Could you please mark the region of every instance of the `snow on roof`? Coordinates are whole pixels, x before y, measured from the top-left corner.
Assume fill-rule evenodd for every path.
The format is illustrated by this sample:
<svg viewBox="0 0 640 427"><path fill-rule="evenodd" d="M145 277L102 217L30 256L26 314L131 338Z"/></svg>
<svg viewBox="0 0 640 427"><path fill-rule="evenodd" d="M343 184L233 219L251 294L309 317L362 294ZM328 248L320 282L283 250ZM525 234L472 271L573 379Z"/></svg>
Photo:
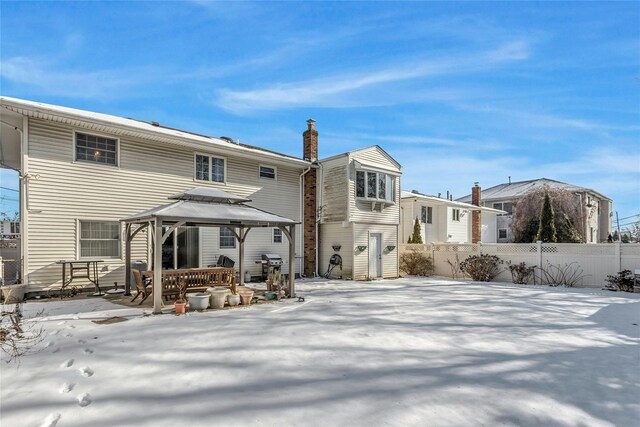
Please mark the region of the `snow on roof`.
<svg viewBox="0 0 640 427"><path fill-rule="evenodd" d="M251 200L219 189L202 187L197 187L167 197L172 200L184 200L203 201L217 203L239 203L250 202Z"/></svg>
<svg viewBox="0 0 640 427"><path fill-rule="evenodd" d="M532 190L546 186L553 189L559 189L571 192L591 192L605 199L609 199L601 194L591 189L546 178L531 180L508 183L500 184L490 188L481 190L481 197L483 201L499 200L506 199L514 199L522 196ZM457 199L457 201L466 202L471 202L471 194Z"/></svg>
<svg viewBox="0 0 640 427"><path fill-rule="evenodd" d="M445 198L406 191L404 189L401 193L401 199L409 199L413 198L428 201L437 204L463 208L466 209L475 210L479 209L484 212L490 212L498 214L505 214L508 212L501 210L495 209L482 206L480 207L467 203L456 201L452 201Z"/></svg>
<svg viewBox="0 0 640 427"><path fill-rule="evenodd" d="M250 145L230 141L226 139L207 136L160 125L155 122L148 122L106 114L37 102L2 96L0 96L0 107L28 116L68 123L79 124L83 122L88 124L99 125L121 134L125 133L140 138L161 140L167 142L187 142L199 144L202 148L204 144L211 148L222 149L255 156L257 155L307 167L312 163L299 158Z"/></svg>

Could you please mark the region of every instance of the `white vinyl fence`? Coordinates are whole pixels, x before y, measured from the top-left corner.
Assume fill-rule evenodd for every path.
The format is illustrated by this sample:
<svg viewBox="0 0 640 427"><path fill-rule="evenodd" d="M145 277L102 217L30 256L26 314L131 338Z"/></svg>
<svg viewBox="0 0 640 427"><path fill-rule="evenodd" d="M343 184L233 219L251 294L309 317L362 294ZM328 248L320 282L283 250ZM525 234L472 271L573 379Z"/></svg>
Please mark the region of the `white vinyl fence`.
<svg viewBox="0 0 640 427"><path fill-rule="evenodd" d="M400 255L409 250L417 250L423 252L433 260L434 268L434 275L452 277L452 263L461 262L469 256L483 254L495 255L504 261L501 274L494 281L512 282L512 277L508 267L509 260L513 265L524 262L529 266L537 266L536 274L539 278L539 268L545 268L549 264L562 267L568 264L581 269L584 276L580 285L586 287L603 287L607 275L614 275L618 272L625 269L633 271L640 268L640 244L622 244L618 242L609 244L558 244L554 243L508 244L503 243L489 244L464 244L446 243L416 244L400 244Z"/></svg>

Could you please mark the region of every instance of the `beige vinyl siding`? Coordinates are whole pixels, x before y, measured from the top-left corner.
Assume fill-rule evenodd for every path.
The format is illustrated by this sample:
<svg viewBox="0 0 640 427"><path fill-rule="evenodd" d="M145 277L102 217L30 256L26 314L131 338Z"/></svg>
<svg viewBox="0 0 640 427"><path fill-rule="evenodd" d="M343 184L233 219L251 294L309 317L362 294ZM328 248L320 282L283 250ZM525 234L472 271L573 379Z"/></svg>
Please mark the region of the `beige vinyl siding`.
<svg viewBox="0 0 640 427"><path fill-rule="evenodd" d="M369 274L369 233L382 233L382 256L383 278L393 278L398 277L398 225L392 225L353 223L354 246L366 246L367 250L354 254L353 278L357 280L363 280L368 278ZM388 252L385 248L388 246L395 246L394 250Z"/></svg>
<svg viewBox="0 0 640 427"><path fill-rule="evenodd" d="M380 211L380 203L377 203L374 211L372 211L372 202L360 201L356 200L355 195L355 170L353 164L349 169L349 188L350 220L356 222L369 222L398 224L400 219L400 176L395 177L395 204L386 204ZM366 150L355 152L350 155L351 160L360 160L384 169L391 170L399 172L397 166L392 162L376 147L372 147Z"/></svg>
<svg viewBox="0 0 640 427"><path fill-rule="evenodd" d="M342 257L343 263L343 278L353 278L353 259L354 255L353 232L352 226L349 224L344 228L342 223L326 223L321 226L319 250L319 266L320 274L324 274L328 269L330 257L335 253L331 245L340 245L342 246L338 254ZM339 270L334 270L332 277L337 277Z"/></svg>
<svg viewBox="0 0 640 427"><path fill-rule="evenodd" d="M349 181L347 164L348 160L348 156L342 156L337 158L322 162L322 199L321 222L335 222L347 220L349 199Z"/></svg>
<svg viewBox="0 0 640 427"><path fill-rule="evenodd" d="M119 137L119 167L73 161L73 128L63 124L35 119L29 119L29 160L30 174L40 176L29 183L28 246L29 263L27 270L31 286L42 287L60 282L61 269L56 260L77 258L77 219L117 221L132 214L169 202L166 196L198 186L214 187L252 199L251 205L299 221L299 176L301 168L278 165L278 180L259 180L258 168L261 161L233 157L223 152L213 150L205 153L226 158L227 184L194 181L194 150L165 143L134 139L123 136ZM124 241L120 260L109 260L103 265L100 273L106 283L124 281ZM146 259L146 237L143 233L135 238L132 259ZM258 232L254 240L252 234L257 230L252 230L247 241L247 264L252 262L253 246L262 244ZM300 253L301 232L298 226L296 252ZM285 247L281 255L288 255Z"/></svg>

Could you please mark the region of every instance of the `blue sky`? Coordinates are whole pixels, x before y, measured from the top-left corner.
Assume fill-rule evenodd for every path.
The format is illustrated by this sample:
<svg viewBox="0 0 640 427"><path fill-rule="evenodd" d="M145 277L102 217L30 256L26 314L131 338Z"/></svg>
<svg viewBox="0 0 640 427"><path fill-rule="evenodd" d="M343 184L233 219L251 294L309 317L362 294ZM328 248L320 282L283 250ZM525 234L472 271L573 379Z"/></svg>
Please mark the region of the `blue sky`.
<svg viewBox="0 0 640 427"><path fill-rule="evenodd" d="M456 198L467 194L476 180L485 188L505 182L545 177L590 187L612 198L621 218L640 213L640 2L612 3L416 3L235 3L194 2L30 3L1 2L0 92L5 95L151 121L215 136L222 135L300 157L302 133L310 116L317 120L321 158L372 144L380 144L404 166L403 188L434 194L451 190ZM11 209L15 193L0 188L2 210ZM15 174L3 172L1 186L17 188Z"/></svg>

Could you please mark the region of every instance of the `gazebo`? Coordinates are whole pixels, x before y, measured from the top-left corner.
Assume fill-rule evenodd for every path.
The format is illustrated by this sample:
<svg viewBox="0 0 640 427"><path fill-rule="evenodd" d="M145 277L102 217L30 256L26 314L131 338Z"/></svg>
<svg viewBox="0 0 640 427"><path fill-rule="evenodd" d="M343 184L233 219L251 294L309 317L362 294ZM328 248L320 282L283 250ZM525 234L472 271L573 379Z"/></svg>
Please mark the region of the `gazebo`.
<svg viewBox="0 0 640 427"><path fill-rule="evenodd" d="M156 207L120 220L126 224L125 274L126 292L129 293L131 285L131 243L136 234L147 228L151 231L152 241L153 291L154 314L161 313L162 297L162 245L172 232L179 227L186 226L227 228L234 233L239 245L239 283L244 284L244 246L247 235L253 227L278 227L289 240L289 296L295 296L295 226L298 222L245 204L251 200L218 189L199 187L167 197L174 202ZM168 227L167 231L163 233L163 227Z"/></svg>

